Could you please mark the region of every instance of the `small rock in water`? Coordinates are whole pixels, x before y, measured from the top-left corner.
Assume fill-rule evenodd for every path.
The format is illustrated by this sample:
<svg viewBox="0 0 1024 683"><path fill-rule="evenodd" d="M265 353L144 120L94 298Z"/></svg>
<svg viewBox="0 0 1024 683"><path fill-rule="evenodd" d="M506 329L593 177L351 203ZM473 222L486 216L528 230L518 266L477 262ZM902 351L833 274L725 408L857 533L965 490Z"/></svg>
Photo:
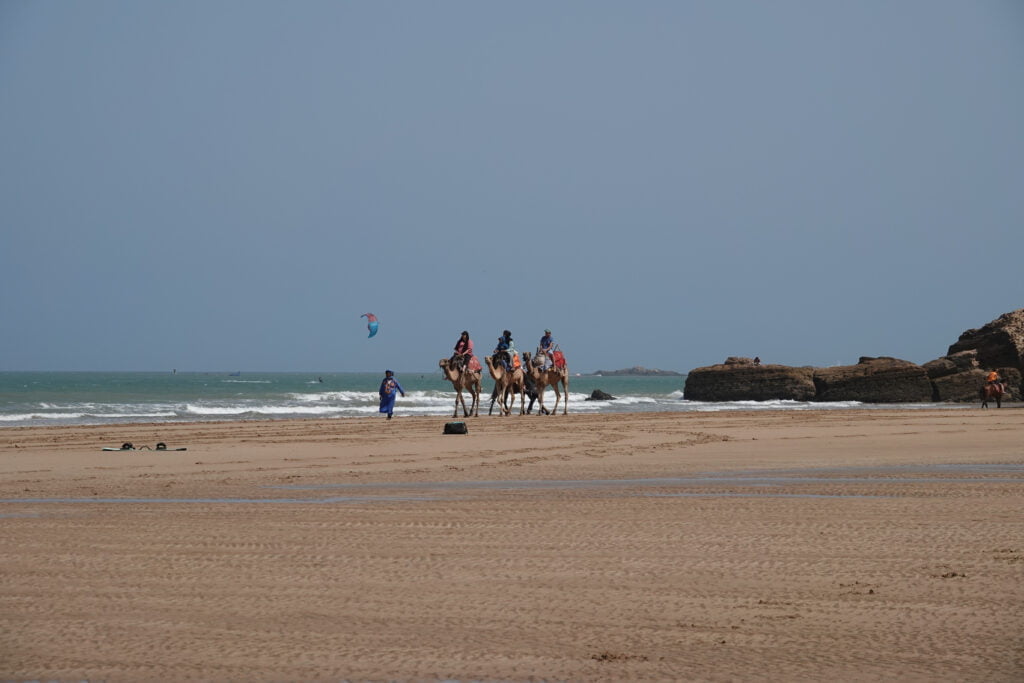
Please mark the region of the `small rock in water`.
<svg viewBox="0 0 1024 683"><path fill-rule="evenodd" d="M586 400L590 401L593 400L615 400L615 397L602 391L596 388Z"/></svg>

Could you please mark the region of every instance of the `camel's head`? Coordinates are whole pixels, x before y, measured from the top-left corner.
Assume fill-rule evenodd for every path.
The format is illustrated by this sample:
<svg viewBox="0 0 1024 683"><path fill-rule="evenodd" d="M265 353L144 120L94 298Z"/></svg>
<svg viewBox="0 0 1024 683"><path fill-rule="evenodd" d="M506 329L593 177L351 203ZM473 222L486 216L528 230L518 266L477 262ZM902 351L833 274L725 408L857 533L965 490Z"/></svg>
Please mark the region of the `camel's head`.
<svg viewBox="0 0 1024 683"><path fill-rule="evenodd" d="M439 367L444 368L442 369L447 369L449 365L449 359L447 358L442 358L439 362Z"/></svg>

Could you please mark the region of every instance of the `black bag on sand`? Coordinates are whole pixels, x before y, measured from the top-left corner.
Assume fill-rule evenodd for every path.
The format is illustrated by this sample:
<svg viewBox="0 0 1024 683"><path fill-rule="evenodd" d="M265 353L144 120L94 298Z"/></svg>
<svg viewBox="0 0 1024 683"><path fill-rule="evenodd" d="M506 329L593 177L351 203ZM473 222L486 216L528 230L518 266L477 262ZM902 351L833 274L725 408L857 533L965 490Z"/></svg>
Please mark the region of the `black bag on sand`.
<svg viewBox="0 0 1024 683"><path fill-rule="evenodd" d="M468 434L468 428L464 422L449 422L445 424L443 434Z"/></svg>

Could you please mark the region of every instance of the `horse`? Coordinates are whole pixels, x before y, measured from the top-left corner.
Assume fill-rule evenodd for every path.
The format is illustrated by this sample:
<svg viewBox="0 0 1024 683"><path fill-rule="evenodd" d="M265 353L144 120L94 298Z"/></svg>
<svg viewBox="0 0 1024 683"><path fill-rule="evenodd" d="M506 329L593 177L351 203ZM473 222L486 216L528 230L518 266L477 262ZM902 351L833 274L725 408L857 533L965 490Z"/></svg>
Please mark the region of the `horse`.
<svg viewBox="0 0 1024 683"><path fill-rule="evenodd" d="M997 408L1001 408L1001 402L1005 392L1001 383L989 383L982 387L979 391L983 409L988 408L988 401L993 398L997 404Z"/></svg>

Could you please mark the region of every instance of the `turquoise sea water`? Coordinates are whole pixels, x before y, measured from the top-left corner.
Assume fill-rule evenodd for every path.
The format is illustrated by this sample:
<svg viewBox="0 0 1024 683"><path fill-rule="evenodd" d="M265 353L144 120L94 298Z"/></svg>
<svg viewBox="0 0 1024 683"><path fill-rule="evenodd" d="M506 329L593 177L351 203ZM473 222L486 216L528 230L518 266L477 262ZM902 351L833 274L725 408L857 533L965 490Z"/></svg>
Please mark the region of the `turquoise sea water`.
<svg viewBox="0 0 1024 683"><path fill-rule="evenodd" d="M0 372L0 428L22 426L312 418L344 418L377 415L379 373L270 373L22 372ZM685 377L583 375L570 378L569 412L582 413L679 412L766 409L818 410L865 407L858 403L809 403L789 401L706 403L682 400ZM438 371L396 374L407 395L397 400L396 417L412 415L451 416L456 394ZM493 383L485 374L481 416L487 413ZM611 401L586 401L596 388L617 397ZM549 407L553 405L554 395L549 388L544 398Z"/></svg>

